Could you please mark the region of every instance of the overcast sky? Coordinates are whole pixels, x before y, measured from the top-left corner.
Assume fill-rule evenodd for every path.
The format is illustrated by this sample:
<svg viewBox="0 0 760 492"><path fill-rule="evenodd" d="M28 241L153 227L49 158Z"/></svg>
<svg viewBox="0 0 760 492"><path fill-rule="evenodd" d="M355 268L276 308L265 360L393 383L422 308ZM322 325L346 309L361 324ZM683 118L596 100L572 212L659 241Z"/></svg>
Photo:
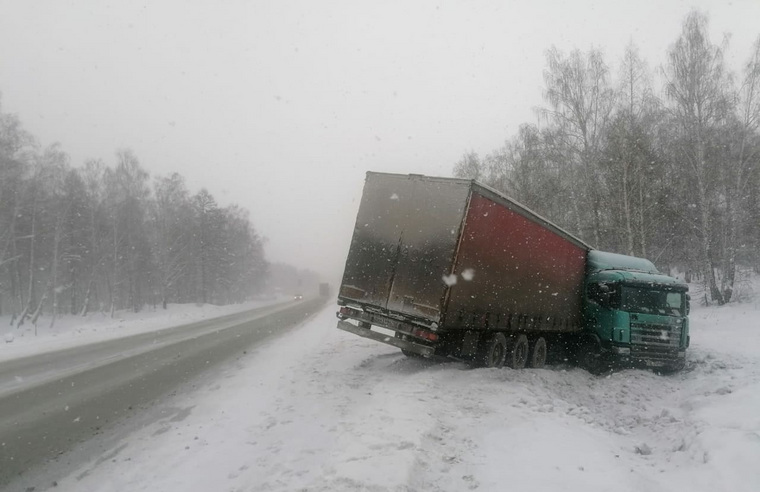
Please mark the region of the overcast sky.
<svg viewBox="0 0 760 492"><path fill-rule="evenodd" d="M265 1L0 1L0 93L3 112L16 113L43 146L59 141L77 167L87 158L99 157L112 165L116 149L131 148L154 177L176 171L186 177L191 191L206 187L223 206L235 202L248 209L255 227L267 240L267 258L315 270L336 279L342 270L366 170L450 176L454 162L467 150L490 153L516 132L520 123L536 121L533 109L541 104L545 51L553 45L564 51L601 47L609 64L616 66L626 45L632 40L653 69L664 61L666 50L679 34L682 21L693 6L709 14L713 42L730 32L731 61L736 67L748 57L752 42L760 33L760 0L710 1L435 1Z"/></svg>

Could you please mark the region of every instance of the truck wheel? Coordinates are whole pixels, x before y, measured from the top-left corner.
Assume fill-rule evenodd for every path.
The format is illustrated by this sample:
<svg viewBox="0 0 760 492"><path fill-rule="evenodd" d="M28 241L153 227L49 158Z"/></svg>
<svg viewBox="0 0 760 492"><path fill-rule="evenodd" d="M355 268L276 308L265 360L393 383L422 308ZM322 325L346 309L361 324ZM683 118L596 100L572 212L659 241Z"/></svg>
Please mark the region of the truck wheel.
<svg viewBox="0 0 760 492"><path fill-rule="evenodd" d="M535 368L542 368L545 366L547 358L547 344L545 338L541 337L536 339L531 348L529 359L530 367Z"/></svg>
<svg viewBox="0 0 760 492"><path fill-rule="evenodd" d="M670 364L665 366L656 371L659 375L670 375L679 372L685 368L685 360Z"/></svg>
<svg viewBox="0 0 760 492"><path fill-rule="evenodd" d="M514 369L523 369L525 366L528 359L529 345L528 340L526 335L520 333L514 340L507 352L507 365Z"/></svg>
<svg viewBox="0 0 760 492"><path fill-rule="evenodd" d="M599 344L593 341L589 341L582 344L578 349L577 357L578 365L593 375L602 375L609 367L609 365L605 363Z"/></svg>
<svg viewBox="0 0 760 492"><path fill-rule="evenodd" d="M507 353L507 341L505 336L501 333L496 333L487 339L486 339L478 356L478 365L491 368L502 368L505 364Z"/></svg>

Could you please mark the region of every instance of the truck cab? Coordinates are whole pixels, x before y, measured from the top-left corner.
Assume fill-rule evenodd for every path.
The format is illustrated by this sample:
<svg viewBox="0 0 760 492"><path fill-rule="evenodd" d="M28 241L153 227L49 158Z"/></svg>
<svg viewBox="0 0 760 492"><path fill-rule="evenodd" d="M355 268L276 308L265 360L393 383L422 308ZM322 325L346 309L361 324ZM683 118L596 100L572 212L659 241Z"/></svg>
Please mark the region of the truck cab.
<svg viewBox="0 0 760 492"><path fill-rule="evenodd" d="M667 372L679 370L685 365L685 351L689 344L689 327L688 318L689 306L688 285L680 280L660 273L652 263L645 259L594 250L588 252L587 268L583 299L584 321L587 343L580 355L587 358L581 363L591 369L612 365L619 366L648 367Z"/></svg>

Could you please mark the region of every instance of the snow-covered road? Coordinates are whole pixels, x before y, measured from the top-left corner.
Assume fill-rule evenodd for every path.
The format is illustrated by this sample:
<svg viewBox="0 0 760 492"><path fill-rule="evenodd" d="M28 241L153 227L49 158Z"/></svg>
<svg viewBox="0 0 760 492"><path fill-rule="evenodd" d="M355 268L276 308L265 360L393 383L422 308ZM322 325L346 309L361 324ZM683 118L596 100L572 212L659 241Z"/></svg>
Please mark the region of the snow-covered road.
<svg viewBox="0 0 760 492"><path fill-rule="evenodd" d="M407 359L398 350L335 329L334 306L330 306L289 336L276 339L226 367L224 374L196 391L174 397L167 418L136 432L100 458L57 482L56 491L134 491L427 490L456 491L465 490L672 491L760 491L760 309L751 305L697 309L692 314L692 344L689 367L680 374L666 377L631 369L600 378L570 367L538 370L470 369L462 363Z"/></svg>

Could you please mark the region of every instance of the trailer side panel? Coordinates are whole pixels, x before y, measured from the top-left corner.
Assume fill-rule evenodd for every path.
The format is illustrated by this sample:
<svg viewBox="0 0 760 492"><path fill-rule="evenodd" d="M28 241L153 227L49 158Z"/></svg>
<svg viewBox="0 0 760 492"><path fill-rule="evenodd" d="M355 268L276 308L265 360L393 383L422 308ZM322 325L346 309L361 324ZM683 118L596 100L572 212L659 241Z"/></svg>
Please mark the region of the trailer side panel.
<svg viewBox="0 0 760 492"><path fill-rule="evenodd" d="M455 269L459 281L452 287L445 313L445 328L450 329L480 329L534 331L577 331L581 329L581 302L586 254L586 249L539 224L477 193L473 193L467 215Z"/></svg>

